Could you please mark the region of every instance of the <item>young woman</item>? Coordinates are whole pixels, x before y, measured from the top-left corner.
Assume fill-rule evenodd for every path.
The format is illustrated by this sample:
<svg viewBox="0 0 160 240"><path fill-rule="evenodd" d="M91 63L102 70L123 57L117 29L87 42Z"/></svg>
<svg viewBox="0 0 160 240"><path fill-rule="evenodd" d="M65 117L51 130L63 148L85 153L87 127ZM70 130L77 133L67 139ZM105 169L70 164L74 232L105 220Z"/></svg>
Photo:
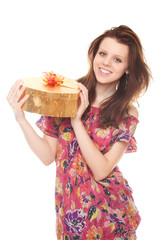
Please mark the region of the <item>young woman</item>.
<svg viewBox="0 0 160 240"><path fill-rule="evenodd" d="M131 29L126 26L120 26L111 29L105 32L91 43L88 53L90 67L87 75L78 80L81 89L79 107L75 118L57 118L42 116L36 125L44 132L43 138L39 137L27 121L24 114L21 110L23 103L27 100L28 96L19 101L20 97L25 89L22 85L21 79L15 83L8 94L8 100L14 111L16 119L22 129L27 140L31 148L45 165L50 165L56 158L56 204L57 222L56 227L58 240L92 239L101 239L105 240L120 239L136 239L136 230L140 222L140 216L134 202L132 195L132 191L126 179L124 178L117 165L124 152L132 152L136 151L136 141L133 135L138 123L138 110L132 105L145 90L146 92L150 79L150 73L144 59L141 43L138 37Z"/></svg>

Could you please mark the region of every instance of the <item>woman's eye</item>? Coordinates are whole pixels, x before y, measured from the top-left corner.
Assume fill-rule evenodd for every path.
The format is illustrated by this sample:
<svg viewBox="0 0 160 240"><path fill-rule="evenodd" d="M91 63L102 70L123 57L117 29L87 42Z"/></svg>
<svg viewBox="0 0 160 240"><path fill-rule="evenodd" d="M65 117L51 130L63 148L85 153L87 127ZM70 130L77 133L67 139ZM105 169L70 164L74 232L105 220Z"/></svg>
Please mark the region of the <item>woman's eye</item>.
<svg viewBox="0 0 160 240"><path fill-rule="evenodd" d="M121 62L122 61L118 58L113 59L117 62Z"/></svg>
<svg viewBox="0 0 160 240"><path fill-rule="evenodd" d="M103 52L98 53L102 56L103 56L107 55Z"/></svg>

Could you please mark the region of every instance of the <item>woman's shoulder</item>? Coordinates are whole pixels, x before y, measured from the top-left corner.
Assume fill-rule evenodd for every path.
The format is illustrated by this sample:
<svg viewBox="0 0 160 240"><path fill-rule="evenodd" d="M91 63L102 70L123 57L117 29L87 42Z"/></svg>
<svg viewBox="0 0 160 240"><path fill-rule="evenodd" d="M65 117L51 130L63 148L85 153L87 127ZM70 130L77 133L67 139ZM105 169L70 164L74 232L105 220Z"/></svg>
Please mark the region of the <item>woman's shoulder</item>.
<svg viewBox="0 0 160 240"><path fill-rule="evenodd" d="M128 113L129 115L134 117L138 119L139 115L139 113L137 109L134 105L132 105L129 110Z"/></svg>

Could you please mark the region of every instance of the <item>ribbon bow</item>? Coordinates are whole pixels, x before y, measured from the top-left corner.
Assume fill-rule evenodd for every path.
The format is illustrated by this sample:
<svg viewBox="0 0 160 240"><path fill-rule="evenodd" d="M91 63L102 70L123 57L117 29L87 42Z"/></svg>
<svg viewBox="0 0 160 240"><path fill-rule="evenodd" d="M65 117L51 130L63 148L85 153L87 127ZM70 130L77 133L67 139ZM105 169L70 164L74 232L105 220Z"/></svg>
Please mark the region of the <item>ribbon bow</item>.
<svg viewBox="0 0 160 240"><path fill-rule="evenodd" d="M58 74L54 74L52 70L51 72L47 73L49 72L43 72L43 77L44 75L43 82L44 82L48 85L53 86L62 84L63 82L64 77L63 76Z"/></svg>
<svg viewBox="0 0 160 240"><path fill-rule="evenodd" d="M44 76L42 80L46 85L53 86L61 85L62 87L66 87L74 89L79 89L80 91L80 89L77 82L74 80L69 79L65 78L61 75L57 74L54 74L52 70L51 72L43 72L43 76Z"/></svg>

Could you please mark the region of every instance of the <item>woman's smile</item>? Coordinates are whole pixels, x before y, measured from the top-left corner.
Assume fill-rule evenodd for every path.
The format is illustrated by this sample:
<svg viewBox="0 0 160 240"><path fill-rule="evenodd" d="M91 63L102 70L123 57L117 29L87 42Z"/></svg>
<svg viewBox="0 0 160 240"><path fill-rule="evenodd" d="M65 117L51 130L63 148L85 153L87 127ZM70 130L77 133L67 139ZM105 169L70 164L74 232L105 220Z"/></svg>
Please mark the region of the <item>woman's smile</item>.
<svg viewBox="0 0 160 240"><path fill-rule="evenodd" d="M113 73L109 70L104 68L99 67L100 72L104 75L106 76L111 74Z"/></svg>

